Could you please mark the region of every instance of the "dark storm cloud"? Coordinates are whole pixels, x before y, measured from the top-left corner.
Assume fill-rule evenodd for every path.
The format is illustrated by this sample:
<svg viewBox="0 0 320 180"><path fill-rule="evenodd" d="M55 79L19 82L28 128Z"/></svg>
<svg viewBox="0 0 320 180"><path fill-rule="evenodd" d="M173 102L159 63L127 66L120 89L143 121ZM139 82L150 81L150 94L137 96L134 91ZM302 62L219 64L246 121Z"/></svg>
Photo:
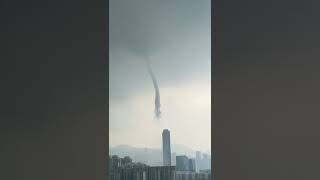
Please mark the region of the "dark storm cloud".
<svg viewBox="0 0 320 180"><path fill-rule="evenodd" d="M110 21L110 47L115 48L119 47L128 49L136 53L146 55L150 55L154 49L165 48L170 42L173 37L173 41L177 41L176 36L183 35L188 35L186 33L198 28L200 24L210 28L209 20L210 22L210 5L208 0L201 0L197 1L189 0L173 0L169 1L153 0L139 0L135 1L125 0L111 0L110 3Z"/></svg>
<svg viewBox="0 0 320 180"><path fill-rule="evenodd" d="M110 95L112 99L123 99L129 96L133 93L153 88L149 86L147 67L141 64L145 59L149 59L154 65L154 70L159 75L158 80L160 85L165 86L175 84L179 81L185 81L186 79L195 78L203 72L210 72L210 33L210 0L204 0L197 1L187 0L174 0L170 1L150 0L139 0L135 1L127 0L112 0L110 3L110 15L109 19L110 23L110 68L110 85Z"/></svg>

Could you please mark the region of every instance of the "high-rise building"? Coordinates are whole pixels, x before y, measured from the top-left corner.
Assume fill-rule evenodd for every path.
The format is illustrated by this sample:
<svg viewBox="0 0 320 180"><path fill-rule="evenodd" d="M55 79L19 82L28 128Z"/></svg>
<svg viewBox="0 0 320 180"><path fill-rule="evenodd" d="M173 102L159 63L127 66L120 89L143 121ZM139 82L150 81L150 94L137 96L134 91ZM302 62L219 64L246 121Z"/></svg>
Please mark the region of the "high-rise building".
<svg viewBox="0 0 320 180"><path fill-rule="evenodd" d="M200 151L196 151L196 159L201 159L201 152Z"/></svg>
<svg viewBox="0 0 320 180"><path fill-rule="evenodd" d="M125 158L121 158L121 166L125 166L132 163L132 159L128 156L123 157Z"/></svg>
<svg viewBox="0 0 320 180"><path fill-rule="evenodd" d="M114 177L118 178L113 180L175 180L175 167L173 166L165 166L151 167L146 165L140 164L141 165L137 165L130 167L121 167L117 172L116 176Z"/></svg>
<svg viewBox="0 0 320 180"><path fill-rule="evenodd" d="M170 131L168 129L164 129L162 134L163 146L163 165L166 166L171 166L171 155L170 138Z"/></svg>
<svg viewBox="0 0 320 180"><path fill-rule="evenodd" d="M199 172L199 170L200 170L202 166L201 159L201 152L200 151L196 151L196 160L195 158L196 164L196 171Z"/></svg>
<svg viewBox="0 0 320 180"><path fill-rule="evenodd" d="M201 169L210 169L211 167L211 159L209 155L209 154L204 153L203 156L203 161L202 159L203 163L203 168Z"/></svg>
<svg viewBox="0 0 320 180"><path fill-rule="evenodd" d="M119 176L117 172L118 170L121 166L121 158L116 155L113 155L111 158L109 155L110 160L109 158L109 164L110 162L109 167L110 165L109 170L109 176L110 180L119 180Z"/></svg>
<svg viewBox="0 0 320 180"><path fill-rule="evenodd" d="M121 167L117 172L117 178L119 178L114 180L148 180L147 177L148 167L145 165L139 165L137 164L131 167Z"/></svg>
<svg viewBox="0 0 320 180"><path fill-rule="evenodd" d="M188 171L189 169L189 160L187 156L183 155L181 156L176 156L176 170L179 171Z"/></svg>
<svg viewBox="0 0 320 180"><path fill-rule="evenodd" d="M191 172L195 172L196 170L196 166L195 159L189 159L188 162L188 170Z"/></svg>
<svg viewBox="0 0 320 180"><path fill-rule="evenodd" d="M175 180L212 180L211 177L211 172L192 172L180 171L176 171L175 174Z"/></svg>
<svg viewBox="0 0 320 180"><path fill-rule="evenodd" d="M147 180L175 180L175 167L173 166L160 166L156 167L149 167L148 170L147 176Z"/></svg>
<svg viewBox="0 0 320 180"><path fill-rule="evenodd" d="M114 155L111 157L112 161L111 159L112 163L112 169L116 169L120 167L121 165L121 158L116 155Z"/></svg>

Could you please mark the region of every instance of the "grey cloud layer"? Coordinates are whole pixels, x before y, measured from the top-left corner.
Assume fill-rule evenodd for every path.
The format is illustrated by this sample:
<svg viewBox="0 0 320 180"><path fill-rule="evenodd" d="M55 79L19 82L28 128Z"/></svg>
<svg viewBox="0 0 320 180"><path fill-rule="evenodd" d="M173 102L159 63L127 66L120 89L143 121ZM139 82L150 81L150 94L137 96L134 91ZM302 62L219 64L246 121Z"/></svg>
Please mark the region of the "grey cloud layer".
<svg viewBox="0 0 320 180"><path fill-rule="evenodd" d="M140 54L149 55L154 50L160 48L166 48L168 44L174 44L179 45L178 40L183 39L187 36L201 31L206 30L210 33L210 0L134 0L110 0L110 17L109 21L110 31L110 48L125 48Z"/></svg>
<svg viewBox="0 0 320 180"><path fill-rule="evenodd" d="M210 69L210 0L127 0L110 0L109 22L110 52L110 94L111 98L120 99L142 91L152 91L153 86L148 75L147 66L140 60L148 59L152 62L154 71L157 76L160 88L166 86L172 85L192 78L203 77L203 72L209 77Z"/></svg>

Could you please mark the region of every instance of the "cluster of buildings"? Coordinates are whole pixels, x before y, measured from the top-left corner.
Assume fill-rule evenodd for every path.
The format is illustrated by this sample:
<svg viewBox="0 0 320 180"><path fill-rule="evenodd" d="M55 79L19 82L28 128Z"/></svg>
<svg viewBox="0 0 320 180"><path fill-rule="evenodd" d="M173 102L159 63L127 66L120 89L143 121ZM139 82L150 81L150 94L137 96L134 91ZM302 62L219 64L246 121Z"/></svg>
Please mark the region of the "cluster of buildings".
<svg viewBox="0 0 320 180"><path fill-rule="evenodd" d="M162 134L163 150L163 166L149 166L145 164L133 162L131 158L127 156L122 158L115 155L113 156L109 156L109 179L112 180L211 180L210 160L209 156L204 154L202 158L200 153L196 153L196 159L190 158L184 155L175 156L175 166L171 165L172 161L171 161L170 130L165 129ZM197 168L197 164L198 162L201 167Z"/></svg>
<svg viewBox="0 0 320 180"><path fill-rule="evenodd" d="M194 172L196 171L196 166L195 159L189 159L187 156L183 155L181 156L176 156L176 171L180 171L187 172L185 171Z"/></svg>
<svg viewBox="0 0 320 180"><path fill-rule="evenodd" d="M109 174L110 180L175 180L175 166L152 166L152 167L142 163L136 163L132 162L131 158L127 157L121 158L115 155L111 157L109 155Z"/></svg>
<svg viewBox="0 0 320 180"><path fill-rule="evenodd" d="M198 150L196 153L196 159L195 159L197 166L197 172L199 172L201 170L206 170L211 169L211 156L205 153L201 154L200 150L199 152Z"/></svg>

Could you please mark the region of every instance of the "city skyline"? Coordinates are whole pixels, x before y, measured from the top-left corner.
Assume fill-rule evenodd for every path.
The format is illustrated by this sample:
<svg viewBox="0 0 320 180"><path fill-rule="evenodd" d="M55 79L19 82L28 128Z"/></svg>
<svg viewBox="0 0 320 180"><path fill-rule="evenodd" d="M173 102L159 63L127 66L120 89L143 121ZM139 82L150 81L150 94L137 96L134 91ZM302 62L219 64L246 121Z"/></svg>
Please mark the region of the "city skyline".
<svg viewBox="0 0 320 180"><path fill-rule="evenodd" d="M191 158L185 155L181 155L177 156L173 153L172 154L175 159L176 163L172 163L171 152L170 131L167 129L163 129L162 136L162 157L163 157L161 165L153 165L144 161L134 160L127 154L122 157L117 155L117 153L112 155L108 154L109 172L109 176L111 180L152 180L150 179L159 180L209 180L211 176L211 168L210 170L211 159L208 154L203 154L201 158L201 154L200 155L198 150L196 153L196 158ZM148 154L148 152L144 152L144 155ZM201 160L199 161L199 155Z"/></svg>
<svg viewBox="0 0 320 180"><path fill-rule="evenodd" d="M210 166L205 167L205 169L201 169L196 171L196 167L197 165L195 159L190 159L186 156L176 156L177 165L171 166L172 165L151 166L148 164L137 161L133 161L130 156L126 156L122 157L117 155L108 156L109 170L109 178L112 180L151 180L149 179L158 180L207 180L211 179L211 171Z"/></svg>

